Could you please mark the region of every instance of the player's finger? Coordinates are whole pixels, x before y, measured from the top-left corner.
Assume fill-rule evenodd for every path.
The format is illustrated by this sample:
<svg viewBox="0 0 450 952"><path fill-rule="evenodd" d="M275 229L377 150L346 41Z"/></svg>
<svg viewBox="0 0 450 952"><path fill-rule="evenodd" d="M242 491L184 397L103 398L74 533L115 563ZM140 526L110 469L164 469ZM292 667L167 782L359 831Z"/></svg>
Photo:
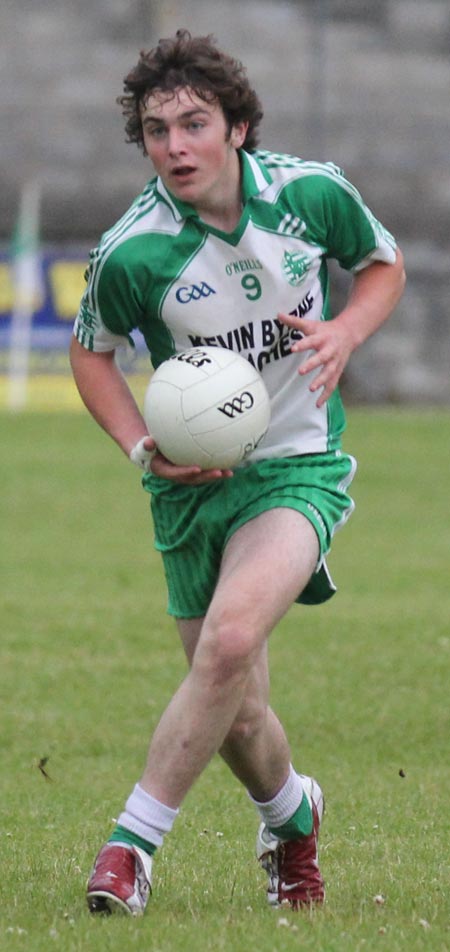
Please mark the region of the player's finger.
<svg viewBox="0 0 450 952"><path fill-rule="evenodd" d="M316 404L319 408L326 402L338 385L340 375L337 369L324 368L323 372L319 373L312 382L309 388L311 392L315 393L320 391L320 394Z"/></svg>
<svg viewBox="0 0 450 952"><path fill-rule="evenodd" d="M313 353L305 362L301 364L298 371L300 375L304 376L318 368L324 365L324 360L323 356L319 353Z"/></svg>
<svg viewBox="0 0 450 952"><path fill-rule="evenodd" d="M201 485L218 480L218 479L229 478L234 475L232 470L207 470L192 476L183 477L177 480L179 482L188 485Z"/></svg>
<svg viewBox="0 0 450 952"><path fill-rule="evenodd" d="M182 478L198 476L202 471L199 466L178 466L172 463L159 452L158 452L153 459L152 464L152 470L154 474L168 479L176 480Z"/></svg>
<svg viewBox="0 0 450 952"><path fill-rule="evenodd" d="M317 322L287 314L278 313L277 318L283 323L290 327L300 330L300 332L306 335L312 334L317 328Z"/></svg>

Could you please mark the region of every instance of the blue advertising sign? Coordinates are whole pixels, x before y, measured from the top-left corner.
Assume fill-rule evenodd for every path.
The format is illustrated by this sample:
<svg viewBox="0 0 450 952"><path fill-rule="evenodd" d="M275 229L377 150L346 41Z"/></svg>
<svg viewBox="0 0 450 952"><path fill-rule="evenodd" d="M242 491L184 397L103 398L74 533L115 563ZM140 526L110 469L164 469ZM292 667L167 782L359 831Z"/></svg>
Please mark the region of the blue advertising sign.
<svg viewBox="0 0 450 952"><path fill-rule="evenodd" d="M88 262L89 248L85 247L66 249L43 248L40 252L41 279L34 304L31 338L31 349L33 353L60 350L67 351L73 324L85 286L84 273ZM13 264L10 254L0 252L0 343L1 359L3 364L5 351L9 348L11 319L14 306L14 281Z"/></svg>

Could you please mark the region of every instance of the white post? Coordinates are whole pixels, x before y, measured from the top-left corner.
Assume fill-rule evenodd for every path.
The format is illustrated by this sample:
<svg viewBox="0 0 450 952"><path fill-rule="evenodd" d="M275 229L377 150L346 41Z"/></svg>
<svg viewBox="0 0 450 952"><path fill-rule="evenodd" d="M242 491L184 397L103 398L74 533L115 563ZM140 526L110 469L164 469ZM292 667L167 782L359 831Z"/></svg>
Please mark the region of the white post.
<svg viewBox="0 0 450 952"><path fill-rule="evenodd" d="M13 242L13 286L14 292L10 336L7 405L12 410L20 410L26 405L32 322L33 316L40 302L42 291L42 278L39 248L39 227L41 190L39 180L32 180L24 184L21 195L16 232Z"/></svg>

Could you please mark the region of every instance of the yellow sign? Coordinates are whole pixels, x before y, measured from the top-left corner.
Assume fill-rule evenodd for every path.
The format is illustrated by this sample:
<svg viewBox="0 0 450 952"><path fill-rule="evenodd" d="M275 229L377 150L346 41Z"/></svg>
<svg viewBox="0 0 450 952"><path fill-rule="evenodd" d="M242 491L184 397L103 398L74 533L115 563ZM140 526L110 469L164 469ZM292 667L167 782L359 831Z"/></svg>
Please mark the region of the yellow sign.
<svg viewBox="0 0 450 952"><path fill-rule="evenodd" d="M73 320L78 311L80 300L85 288L84 272L86 267L85 263L76 261L58 261L49 265L49 276L55 310L59 318L63 320Z"/></svg>
<svg viewBox="0 0 450 952"><path fill-rule="evenodd" d="M7 313L11 311L14 303L14 292L11 269L7 263L0 262L0 313Z"/></svg>

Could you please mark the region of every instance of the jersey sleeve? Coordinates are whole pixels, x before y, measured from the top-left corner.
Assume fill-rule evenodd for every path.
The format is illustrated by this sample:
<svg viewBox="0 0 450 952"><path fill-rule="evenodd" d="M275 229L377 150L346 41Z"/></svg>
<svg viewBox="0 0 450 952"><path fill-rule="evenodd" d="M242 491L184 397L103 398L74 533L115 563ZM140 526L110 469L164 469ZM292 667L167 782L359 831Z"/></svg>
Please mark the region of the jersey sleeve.
<svg viewBox="0 0 450 952"><path fill-rule="evenodd" d="M316 179L317 189L316 196L319 200L321 207L315 210L319 220L319 228L323 233L323 243L328 257L336 259L343 268L356 273L376 260L393 265L396 258L396 243L394 238L378 220L364 202L358 190L346 180L341 171L332 165L323 167L323 173Z"/></svg>
<svg viewBox="0 0 450 952"><path fill-rule="evenodd" d="M133 284L132 273L119 252L108 255L102 254L101 247L91 253L90 263L86 273L87 284L74 325L74 334L77 339L86 349L98 352L110 351L120 347L135 346L131 334L139 324L142 311L138 290Z"/></svg>

